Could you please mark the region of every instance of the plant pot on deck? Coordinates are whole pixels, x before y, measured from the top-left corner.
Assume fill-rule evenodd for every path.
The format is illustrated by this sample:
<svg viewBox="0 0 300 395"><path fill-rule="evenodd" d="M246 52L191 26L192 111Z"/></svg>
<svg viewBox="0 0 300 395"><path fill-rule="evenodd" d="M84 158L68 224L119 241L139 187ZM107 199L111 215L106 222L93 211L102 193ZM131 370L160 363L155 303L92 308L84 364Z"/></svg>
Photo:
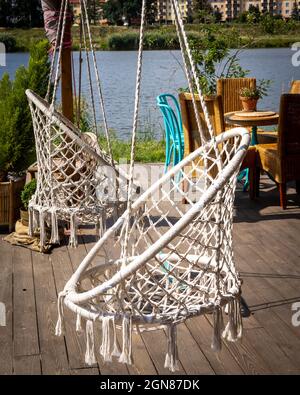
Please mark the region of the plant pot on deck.
<svg viewBox="0 0 300 395"><path fill-rule="evenodd" d="M25 184L25 176L16 180L12 180L5 182L0 182L0 226L8 226L10 232L13 231L14 224L19 217L19 210L22 205L20 195L21 191Z"/></svg>
<svg viewBox="0 0 300 395"><path fill-rule="evenodd" d="M243 110L243 111L252 112L256 111L258 99L256 98L250 98L241 96L240 99L242 104Z"/></svg>

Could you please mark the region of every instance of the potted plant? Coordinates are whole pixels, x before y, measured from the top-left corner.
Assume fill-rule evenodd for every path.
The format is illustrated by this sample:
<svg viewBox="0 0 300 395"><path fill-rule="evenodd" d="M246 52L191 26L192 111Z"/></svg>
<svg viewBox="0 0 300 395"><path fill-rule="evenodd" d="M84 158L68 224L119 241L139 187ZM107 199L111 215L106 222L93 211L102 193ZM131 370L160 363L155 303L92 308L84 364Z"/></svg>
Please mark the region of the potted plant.
<svg viewBox="0 0 300 395"><path fill-rule="evenodd" d="M8 225L10 231L13 229L14 223L19 216L19 210L22 203L20 195L25 183L25 172L28 166L35 161L35 151L34 136L30 112L25 92L25 90L29 88L34 90L39 94L44 97L47 90L47 84L50 68L50 64L48 54L48 41L43 41L38 43L31 49L29 63L27 68L22 66L18 68L13 82L6 72L0 81L0 225Z"/></svg>
<svg viewBox="0 0 300 395"><path fill-rule="evenodd" d="M272 81L264 79L260 80L256 87L251 88L245 87L241 88L240 92L239 90L240 98L243 107L243 111L252 112L252 111L256 111L257 107L257 104L258 100L267 95L268 90L271 83L271 82Z"/></svg>
<svg viewBox="0 0 300 395"><path fill-rule="evenodd" d="M28 206L31 199L36 190L37 184L37 183L36 179L32 179L29 183L27 183L21 192L21 198L22 206L20 210L20 215L21 221L24 226L28 226L29 225L29 221Z"/></svg>

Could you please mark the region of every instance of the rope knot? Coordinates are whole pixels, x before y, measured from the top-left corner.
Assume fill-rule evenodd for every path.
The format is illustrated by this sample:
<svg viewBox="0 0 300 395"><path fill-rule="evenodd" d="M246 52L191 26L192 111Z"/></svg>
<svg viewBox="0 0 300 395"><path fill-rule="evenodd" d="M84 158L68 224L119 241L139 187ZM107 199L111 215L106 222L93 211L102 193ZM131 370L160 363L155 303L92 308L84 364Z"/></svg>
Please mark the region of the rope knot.
<svg viewBox="0 0 300 395"><path fill-rule="evenodd" d="M64 307L63 309L64 301L64 300L68 292L68 290L62 290L58 295L57 310L58 308L58 318L55 330L55 335L57 336L61 336L65 334L64 312Z"/></svg>

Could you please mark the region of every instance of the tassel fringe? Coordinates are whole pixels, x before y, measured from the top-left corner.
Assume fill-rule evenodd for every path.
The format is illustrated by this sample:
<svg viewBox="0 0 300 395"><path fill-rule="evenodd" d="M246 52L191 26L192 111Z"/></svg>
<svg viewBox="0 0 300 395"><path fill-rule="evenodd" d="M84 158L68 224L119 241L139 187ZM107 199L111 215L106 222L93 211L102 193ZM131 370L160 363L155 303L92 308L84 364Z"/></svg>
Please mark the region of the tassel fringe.
<svg viewBox="0 0 300 395"><path fill-rule="evenodd" d="M112 353L111 355L119 358L121 354L117 341L117 335L116 328L115 319L113 316L112 320L113 330L113 341L114 341Z"/></svg>
<svg viewBox="0 0 300 395"><path fill-rule="evenodd" d="M123 334L123 339L122 352L119 358L119 362L121 363L125 363L129 365L133 365L132 348L132 318L124 317L123 320L122 328Z"/></svg>
<svg viewBox="0 0 300 395"><path fill-rule="evenodd" d="M224 339L231 342L235 342L241 338L242 336L242 320L240 306L240 298L232 300L228 303L228 322L224 331L222 335Z"/></svg>
<svg viewBox="0 0 300 395"><path fill-rule="evenodd" d="M29 219L28 234L31 237L33 237L34 233L34 215L33 208L29 207L31 208L28 208Z"/></svg>
<svg viewBox="0 0 300 395"><path fill-rule="evenodd" d="M37 228L38 230L39 224L39 213L35 210L33 208L33 230L34 232Z"/></svg>
<svg viewBox="0 0 300 395"><path fill-rule="evenodd" d="M89 365L90 366L96 363L95 353L94 336L94 325L93 321L87 319L86 324L86 346L85 363Z"/></svg>
<svg viewBox="0 0 300 395"><path fill-rule="evenodd" d="M64 315L64 308L63 310L64 299L66 295L67 294L63 291L59 293L58 298L57 309L58 307L58 318L55 330L55 335L57 336L61 336L65 334Z"/></svg>
<svg viewBox="0 0 300 395"><path fill-rule="evenodd" d="M54 208L53 208L51 212L51 236L50 243L53 244L59 244L60 240L59 238L58 225L58 221L57 214Z"/></svg>
<svg viewBox="0 0 300 395"><path fill-rule="evenodd" d="M77 312L76 325L76 332L78 333L82 333L81 315L78 313Z"/></svg>
<svg viewBox="0 0 300 395"><path fill-rule="evenodd" d="M213 338L212 342L211 347L213 351L217 352L221 351L222 347L222 333L224 329L224 325L222 312L222 308L219 306L217 306L213 313L214 321L214 327Z"/></svg>
<svg viewBox="0 0 300 395"><path fill-rule="evenodd" d="M96 225L96 232L98 237L101 238L104 234L106 230L106 215L105 210L103 210L102 215L99 219L99 220Z"/></svg>
<svg viewBox="0 0 300 395"><path fill-rule="evenodd" d="M112 357L110 339L110 323L111 317L103 317L102 320L102 344L100 348L100 354L102 355L104 362L110 362L112 361Z"/></svg>
<svg viewBox="0 0 300 395"><path fill-rule="evenodd" d="M46 245L46 236L45 219L45 215L46 215L45 211L40 211L39 219L40 225L40 244L42 248Z"/></svg>
<svg viewBox="0 0 300 395"><path fill-rule="evenodd" d="M76 213L72 213L70 217L70 233L69 246L75 248L78 246L77 229L77 222Z"/></svg>
<svg viewBox="0 0 300 395"><path fill-rule="evenodd" d="M167 353L166 355L164 367L169 369L172 372L179 370L178 363L178 359L177 338L177 330L176 325L170 323L167 327Z"/></svg>

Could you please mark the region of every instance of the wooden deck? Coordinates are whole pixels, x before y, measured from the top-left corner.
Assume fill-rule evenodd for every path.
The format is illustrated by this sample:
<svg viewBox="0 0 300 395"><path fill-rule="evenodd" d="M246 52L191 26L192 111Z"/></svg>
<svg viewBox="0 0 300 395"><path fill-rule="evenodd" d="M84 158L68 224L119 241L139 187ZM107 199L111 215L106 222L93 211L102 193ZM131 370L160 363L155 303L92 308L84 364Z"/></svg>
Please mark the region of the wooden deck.
<svg viewBox="0 0 300 395"><path fill-rule="evenodd" d="M300 202L293 189L289 189L289 207L285 212L278 208L278 192L263 178L264 187L258 202L251 202L246 194L237 191L234 233L236 262L244 280L243 293L253 314L244 320L244 336L242 342L233 344L225 344L219 356L211 351L211 317L194 318L179 326L178 340L180 363L180 374L235 374L300 373L300 328L292 325L292 304L300 300ZM65 337L57 338L54 333L57 316L57 294L63 287L74 269L92 246L94 240L89 236L82 236L79 248L75 250L64 245L56 249L49 255L33 253L24 248L12 247L1 239L0 244L0 302L5 303L7 311L7 327L0 327L0 374L84 374L88 375L101 374L169 374L168 370L164 369L165 332L161 331L134 335L134 367L123 365L118 363L106 364L98 356L98 364L91 368L84 365L85 342L83 336L78 336L75 332L74 318L67 313L67 332Z"/></svg>

